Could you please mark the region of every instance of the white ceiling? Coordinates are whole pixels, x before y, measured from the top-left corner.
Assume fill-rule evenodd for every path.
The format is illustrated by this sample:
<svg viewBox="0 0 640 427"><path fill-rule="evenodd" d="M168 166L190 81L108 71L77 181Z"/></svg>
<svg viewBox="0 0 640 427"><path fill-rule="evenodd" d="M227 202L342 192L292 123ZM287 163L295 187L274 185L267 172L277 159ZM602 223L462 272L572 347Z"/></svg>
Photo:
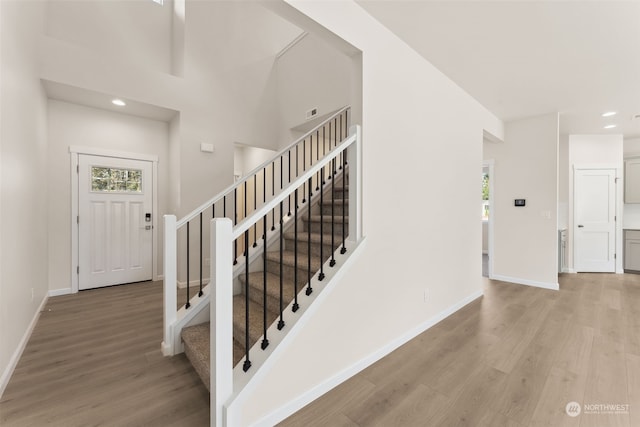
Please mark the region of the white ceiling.
<svg viewBox="0 0 640 427"><path fill-rule="evenodd" d="M632 120L632 116L640 113L640 1L449 1L357 0L360 5L491 111L504 121L557 111L561 113L560 130L562 134L623 134L625 138L640 137L640 118ZM610 119L601 118L601 113L613 110L619 113ZM603 125L617 123L616 129L604 130Z"/></svg>

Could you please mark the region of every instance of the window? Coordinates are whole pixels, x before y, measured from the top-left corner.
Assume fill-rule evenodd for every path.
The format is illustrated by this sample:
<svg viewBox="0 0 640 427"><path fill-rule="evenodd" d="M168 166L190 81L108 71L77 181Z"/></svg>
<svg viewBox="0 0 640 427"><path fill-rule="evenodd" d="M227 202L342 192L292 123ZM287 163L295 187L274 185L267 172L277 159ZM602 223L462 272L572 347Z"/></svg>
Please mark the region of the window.
<svg viewBox="0 0 640 427"><path fill-rule="evenodd" d="M132 193L142 193L142 171L134 169L125 169L91 166L91 190L94 192L109 192Z"/></svg>

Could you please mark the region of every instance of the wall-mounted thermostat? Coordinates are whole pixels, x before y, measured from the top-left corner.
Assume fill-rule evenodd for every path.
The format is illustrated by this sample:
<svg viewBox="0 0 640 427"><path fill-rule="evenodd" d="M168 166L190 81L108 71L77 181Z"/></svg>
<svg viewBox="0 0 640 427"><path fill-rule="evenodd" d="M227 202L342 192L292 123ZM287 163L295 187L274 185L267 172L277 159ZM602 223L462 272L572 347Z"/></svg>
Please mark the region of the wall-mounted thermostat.
<svg viewBox="0 0 640 427"><path fill-rule="evenodd" d="M514 202L514 206L519 207L524 207L526 203L526 200L524 199L515 199Z"/></svg>

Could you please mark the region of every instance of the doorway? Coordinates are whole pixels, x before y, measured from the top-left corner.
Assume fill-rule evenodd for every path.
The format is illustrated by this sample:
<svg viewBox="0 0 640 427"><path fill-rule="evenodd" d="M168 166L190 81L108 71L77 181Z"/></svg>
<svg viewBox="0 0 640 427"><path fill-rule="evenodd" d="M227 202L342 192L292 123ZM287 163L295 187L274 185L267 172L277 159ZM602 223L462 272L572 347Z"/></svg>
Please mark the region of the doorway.
<svg viewBox="0 0 640 427"><path fill-rule="evenodd" d="M153 155L119 152L94 148L73 146L69 149L71 156L71 222L72 259L71 270L71 293L87 289L151 280L160 280L156 270L158 231L156 214L158 210L157 183L157 156Z"/></svg>
<svg viewBox="0 0 640 427"><path fill-rule="evenodd" d="M485 160L483 163L481 180L482 184L482 202L481 206L482 220L482 276L492 279L493 273L493 216L491 207L493 203L493 184L494 164L493 160Z"/></svg>
<svg viewBox="0 0 640 427"><path fill-rule="evenodd" d="M615 272L616 266L616 169L580 169L576 168L574 174L574 220L573 224L574 246L574 267L577 272Z"/></svg>

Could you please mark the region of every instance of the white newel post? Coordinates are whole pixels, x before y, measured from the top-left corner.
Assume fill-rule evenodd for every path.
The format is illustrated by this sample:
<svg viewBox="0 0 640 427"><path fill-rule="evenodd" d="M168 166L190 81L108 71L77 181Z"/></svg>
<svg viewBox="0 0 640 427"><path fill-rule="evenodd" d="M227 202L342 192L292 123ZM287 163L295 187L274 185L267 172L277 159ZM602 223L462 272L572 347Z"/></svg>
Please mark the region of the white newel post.
<svg viewBox="0 0 640 427"><path fill-rule="evenodd" d="M216 218L211 220L210 235L211 254L210 273L211 280L210 287L210 319L211 323L210 332L210 401L211 427L222 427L226 425L225 405L233 392L233 325L233 263L232 254L233 250L232 221L227 218Z"/></svg>
<svg viewBox="0 0 640 427"><path fill-rule="evenodd" d="M164 230L163 283L164 306L163 313L164 327L163 332L162 353L166 356L171 356L175 354L173 331L173 326L176 320L177 308L177 240L176 216L172 215L164 215Z"/></svg>
<svg viewBox="0 0 640 427"><path fill-rule="evenodd" d="M363 236L362 219L362 133L360 125L352 125L349 130L349 136L356 134L356 141L347 148L347 157L349 165L349 240L355 242L359 242Z"/></svg>

